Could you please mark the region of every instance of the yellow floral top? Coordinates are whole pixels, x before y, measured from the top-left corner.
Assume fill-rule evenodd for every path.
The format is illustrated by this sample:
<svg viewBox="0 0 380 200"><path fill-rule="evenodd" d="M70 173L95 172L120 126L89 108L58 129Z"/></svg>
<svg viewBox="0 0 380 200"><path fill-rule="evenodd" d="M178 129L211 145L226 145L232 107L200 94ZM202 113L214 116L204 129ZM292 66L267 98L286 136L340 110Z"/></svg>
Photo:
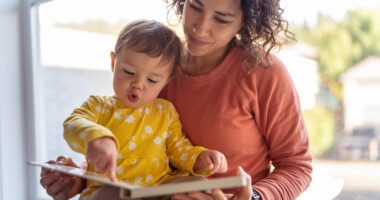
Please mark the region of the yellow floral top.
<svg viewBox="0 0 380 200"><path fill-rule="evenodd" d="M118 156L116 173L118 179L136 185L151 185L158 184L176 174L169 165L169 163L181 171L186 171L194 174L193 170L193 166L197 157L206 148L192 146L189 140L182 134L182 127L177 113L173 105L169 102L163 99L157 99L149 104L139 108L127 108L118 100L113 97L105 96L90 96L79 108L75 109L71 115L64 121L64 138L72 149L80 153L85 154L87 150L87 144L96 139L107 136L114 138L117 144L118 150ZM82 199L92 194L100 185L94 182L88 181L87 187L82 193ZM94 171L94 167L89 164L88 171Z"/></svg>

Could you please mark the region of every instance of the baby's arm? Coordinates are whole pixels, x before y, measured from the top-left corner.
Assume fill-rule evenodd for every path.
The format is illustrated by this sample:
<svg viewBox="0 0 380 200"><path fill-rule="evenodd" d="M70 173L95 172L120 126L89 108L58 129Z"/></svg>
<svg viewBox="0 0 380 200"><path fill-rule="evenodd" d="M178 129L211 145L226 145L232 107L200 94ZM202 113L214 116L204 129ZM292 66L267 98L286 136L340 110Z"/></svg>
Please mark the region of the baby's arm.
<svg viewBox="0 0 380 200"><path fill-rule="evenodd" d="M63 125L64 127L64 137L71 148L75 151L86 155L89 162L94 165L95 169L109 176L111 180L115 180L115 172L116 158L118 146L117 140L114 136L110 129L99 124L99 120L103 117L103 110L106 110L105 104L105 100L97 96L90 96L79 108L75 109L71 115L66 119Z"/></svg>
<svg viewBox="0 0 380 200"><path fill-rule="evenodd" d="M116 168L117 162L116 164L117 154L117 148L116 143L114 139L110 137L104 137L94 140L88 144L88 148L86 154L89 163L91 163L95 168L95 170L99 171L104 174L108 176L111 180L112 181L117 181L116 176Z"/></svg>
<svg viewBox="0 0 380 200"><path fill-rule="evenodd" d="M201 173L201 174L205 173L209 174L220 173L224 173L228 170L227 161L224 155L224 154L214 150L206 150L199 154L199 155L194 165L193 170L196 173Z"/></svg>

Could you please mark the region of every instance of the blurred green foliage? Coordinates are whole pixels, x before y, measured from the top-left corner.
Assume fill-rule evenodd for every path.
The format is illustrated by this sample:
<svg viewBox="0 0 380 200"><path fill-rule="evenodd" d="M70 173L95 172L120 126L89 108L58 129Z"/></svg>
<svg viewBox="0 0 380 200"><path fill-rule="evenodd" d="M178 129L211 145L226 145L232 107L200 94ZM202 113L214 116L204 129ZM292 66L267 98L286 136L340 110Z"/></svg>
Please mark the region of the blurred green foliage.
<svg viewBox="0 0 380 200"><path fill-rule="evenodd" d="M325 106L318 106L313 109L304 112L306 125L308 129L310 138L310 145L313 156L318 157L322 156L333 144L335 135L341 131L343 126L342 105L343 101L342 86L340 79L341 75L350 68L368 56L380 54L380 12L377 10L354 10L347 13L345 17L342 21L335 21L329 17L320 15L317 23L315 27L310 27L306 24L302 26L295 27L294 31L297 36L297 40L309 44L315 48L317 53L315 58L319 66L319 72L321 83L323 88L327 88L329 99L333 99L337 100L337 106L332 107L328 105L328 101L320 102Z"/></svg>
<svg viewBox="0 0 380 200"><path fill-rule="evenodd" d="M304 111L304 117L307 130L308 130L310 146L313 157L321 157L332 145L334 141L335 125L335 119L334 115L330 110L325 107L321 106L317 106L312 109Z"/></svg>
<svg viewBox="0 0 380 200"><path fill-rule="evenodd" d="M347 14L342 21L337 22L326 16L320 15L316 27L309 27L306 25L300 27L296 27L295 30L298 40L308 43L317 48L318 54L316 59L319 65L319 71L322 82L339 101L342 101L342 86L340 82L340 77L346 70L370 55L375 55L380 53L380 12L377 10L354 10L347 13Z"/></svg>

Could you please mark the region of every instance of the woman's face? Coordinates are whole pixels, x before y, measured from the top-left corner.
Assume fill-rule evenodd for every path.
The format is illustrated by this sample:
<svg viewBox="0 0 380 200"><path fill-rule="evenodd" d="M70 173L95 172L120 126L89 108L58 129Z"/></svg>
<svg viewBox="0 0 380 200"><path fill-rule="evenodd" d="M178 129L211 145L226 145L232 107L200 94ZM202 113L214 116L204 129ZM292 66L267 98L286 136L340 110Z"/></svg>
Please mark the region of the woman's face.
<svg viewBox="0 0 380 200"><path fill-rule="evenodd" d="M224 52L229 43L238 32L242 24L243 16L241 8L240 0L185 0L185 4L183 10L183 26L186 39L186 45L191 54L195 56L204 56Z"/></svg>

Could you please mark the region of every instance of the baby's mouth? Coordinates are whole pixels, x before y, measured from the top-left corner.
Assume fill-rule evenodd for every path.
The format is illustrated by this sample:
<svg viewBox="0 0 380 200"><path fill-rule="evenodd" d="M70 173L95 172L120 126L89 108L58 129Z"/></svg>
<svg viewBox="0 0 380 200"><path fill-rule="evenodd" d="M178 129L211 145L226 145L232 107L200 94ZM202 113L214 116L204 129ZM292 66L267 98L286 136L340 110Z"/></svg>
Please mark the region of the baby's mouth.
<svg viewBox="0 0 380 200"><path fill-rule="evenodd" d="M139 99L138 95L134 94L129 94L128 96L128 100L133 103L137 102Z"/></svg>

